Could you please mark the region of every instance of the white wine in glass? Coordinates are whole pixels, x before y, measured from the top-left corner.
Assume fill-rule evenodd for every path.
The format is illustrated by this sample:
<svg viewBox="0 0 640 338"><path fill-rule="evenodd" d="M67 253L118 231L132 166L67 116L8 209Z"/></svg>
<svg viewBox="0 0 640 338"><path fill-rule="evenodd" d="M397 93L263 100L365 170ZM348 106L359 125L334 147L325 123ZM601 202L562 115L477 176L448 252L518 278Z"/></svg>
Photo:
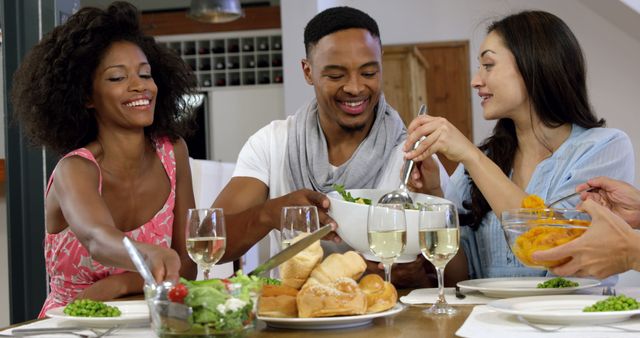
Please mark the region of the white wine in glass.
<svg viewBox="0 0 640 338"><path fill-rule="evenodd" d="M187 251L191 259L203 270L204 278L209 280L209 275L210 269L223 257L226 247L226 233L223 210L219 208L211 208L207 209L189 209L186 230L186 243Z"/></svg>
<svg viewBox="0 0 640 338"><path fill-rule="evenodd" d="M395 261L404 251L406 244L406 220L404 208L403 204L376 204L369 207L367 223L367 232L370 251L382 261L385 271L385 280L391 283L391 271L392 265Z"/></svg>
<svg viewBox="0 0 640 338"><path fill-rule="evenodd" d="M459 224L456 207L452 204L432 204L421 206L419 214L419 244L423 256L433 264L437 271L438 285L439 290L438 299L430 308L424 311L426 314L443 315L453 315L458 311L447 303L444 294L444 270L446 265L457 253L459 246Z"/></svg>

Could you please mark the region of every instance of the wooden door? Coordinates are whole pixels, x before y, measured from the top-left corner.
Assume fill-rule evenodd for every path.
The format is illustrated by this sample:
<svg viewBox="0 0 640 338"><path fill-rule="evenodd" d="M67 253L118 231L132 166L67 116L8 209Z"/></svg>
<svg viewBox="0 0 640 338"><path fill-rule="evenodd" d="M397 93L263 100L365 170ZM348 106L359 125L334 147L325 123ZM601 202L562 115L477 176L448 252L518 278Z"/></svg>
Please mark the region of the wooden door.
<svg viewBox="0 0 640 338"><path fill-rule="evenodd" d="M427 97L427 102L430 115L445 117L469 139L473 142L473 130L471 104L470 70L468 41L454 41L450 42L417 44L416 46L429 65L428 73L426 71ZM458 163L453 162L440 155L441 160L450 175L454 171Z"/></svg>
<svg viewBox="0 0 640 338"><path fill-rule="evenodd" d="M385 46L383 49L383 89L386 100L399 114L406 126L410 123L416 115L418 108L421 104L426 103L427 90L425 81L428 66L426 61L424 60L415 46Z"/></svg>
<svg viewBox="0 0 640 338"><path fill-rule="evenodd" d="M464 134L468 139L473 140L473 131L471 105L471 97L469 55L468 41L452 41L446 42L385 46L383 56L385 85L384 90L388 102L398 110L406 123L414 117L417 104L408 98L414 95L411 90L422 83L426 83L426 90L422 88L423 96L427 98L428 113L433 116L441 116L446 118ZM406 60L410 53L401 54L391 52L403 50L417 50L423 62L427 65L424 74L426 80L422 81L415 78L416 72L408 69ZM455 169L458 163L450 161L440 154L441 161L450 175Z"/></svg>

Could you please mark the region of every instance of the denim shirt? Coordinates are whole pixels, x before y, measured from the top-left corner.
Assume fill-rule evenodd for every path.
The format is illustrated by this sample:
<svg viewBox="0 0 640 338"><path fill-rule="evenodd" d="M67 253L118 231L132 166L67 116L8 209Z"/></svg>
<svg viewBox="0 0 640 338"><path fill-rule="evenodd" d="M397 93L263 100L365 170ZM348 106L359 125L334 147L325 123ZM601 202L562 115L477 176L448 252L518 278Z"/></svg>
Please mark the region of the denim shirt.
<svg viewBox="0 0 640 338"><path fill-rule="evenodd" d="M577 185L597 176L606 176L633 184L634 178L634 152L629 138L623 131L610 128L598 128L586 129L573 124L569 138L561 145L553 155L538 164L525 191L529 194L536 194L548 202L575 191ZM524 267L512 253L505 238L499 219L491 210L485 216L476 232L466 225L461 228L461 245L467 256L470 279L483 278L529 276L546 276L547 271ZM470 201L470 179L464 173L464 168L461 163L452 175L444 197L456 204L460 213L471 213L462 206L462 201ZM558 208L575 208L579 201L579 197L559 203Z"/></svg>

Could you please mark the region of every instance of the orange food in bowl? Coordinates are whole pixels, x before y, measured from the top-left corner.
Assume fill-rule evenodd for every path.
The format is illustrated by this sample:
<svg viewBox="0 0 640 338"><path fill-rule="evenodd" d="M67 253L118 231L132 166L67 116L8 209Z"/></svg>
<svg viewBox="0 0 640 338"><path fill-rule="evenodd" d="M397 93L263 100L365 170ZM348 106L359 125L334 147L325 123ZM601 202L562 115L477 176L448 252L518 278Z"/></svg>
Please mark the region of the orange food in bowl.
<svg viewBox="0 0 640 338"><path fill-rule="evenodd" d="M553 248L566 243L582 235L586 230L585 226L589 226L590 222L585 220L567 220L540 219L528 221L529 224L534 224L534 226L516 238L513 249L514 255L525 265L533 267L543 266L544 267L553 267L567 262L569 259L550 261L539 261L533 260L531 256L534 252ZM574 227L563 227L560 225L568 225ZM545 224L555 224L553 226Z"/></svg>
<svg viewBox="0 0 640 338"><path fill-rule="evenodd" d="M523 199L521 204L522 208L532 208L539 209L544 208L546 207L543 199L535 194L530 194L532 195L529 195Z"/></svg>
<svg viewBox="0 0 640 338"><path fill-rule="evenodd" d="M537 251L547 250L566 243L582 235L590 224L590 220L577 218L583 218L586 214L575 210L565 210L547 209L544 200L539 196L532 194L523 199L521 205L523 209L516 211L517 216L510 216L520 219L514 223L507 221L511 236L520 233L517 237L511 237L511 247L514 254L524 265L536 268L547 268L556 266L564 263L568 260L544 261L537 261L532 259L532 254Z"/></svg>

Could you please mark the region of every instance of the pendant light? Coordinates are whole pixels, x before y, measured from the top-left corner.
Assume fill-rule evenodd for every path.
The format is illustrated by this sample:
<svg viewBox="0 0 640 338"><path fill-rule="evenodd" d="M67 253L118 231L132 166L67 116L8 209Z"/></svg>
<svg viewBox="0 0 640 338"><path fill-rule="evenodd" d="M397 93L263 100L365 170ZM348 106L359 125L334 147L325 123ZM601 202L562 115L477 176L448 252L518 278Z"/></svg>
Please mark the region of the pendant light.
<svg viewBox="0 0 640 338"><path fill-rule="evenodd" d="M192 0L187 16L198 21L210 23L222 23L232 21L238 19L243 15L240 4L240 0Z"/></svg>

